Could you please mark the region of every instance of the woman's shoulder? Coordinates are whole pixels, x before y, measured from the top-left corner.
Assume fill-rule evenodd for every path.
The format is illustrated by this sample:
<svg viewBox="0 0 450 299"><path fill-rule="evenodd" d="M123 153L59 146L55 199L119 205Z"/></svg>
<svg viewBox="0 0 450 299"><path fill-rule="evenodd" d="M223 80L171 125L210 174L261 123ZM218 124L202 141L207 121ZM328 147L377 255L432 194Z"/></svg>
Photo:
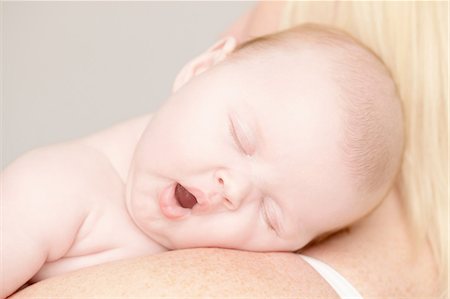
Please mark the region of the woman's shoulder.
<svg viewBox="0 0 450 299"><path fill-rule="evenodd" d="M198 249L178 250L136 259L101 265L46 280L26 288L11 298L30 297L93 297L115 297L119 295L123 297L199 297L288 297L303 298L308 297L337 298L333 290L325 284L321 277L304 262L298 255L290 253L257 253L223 249L204 248Z"/></svg>

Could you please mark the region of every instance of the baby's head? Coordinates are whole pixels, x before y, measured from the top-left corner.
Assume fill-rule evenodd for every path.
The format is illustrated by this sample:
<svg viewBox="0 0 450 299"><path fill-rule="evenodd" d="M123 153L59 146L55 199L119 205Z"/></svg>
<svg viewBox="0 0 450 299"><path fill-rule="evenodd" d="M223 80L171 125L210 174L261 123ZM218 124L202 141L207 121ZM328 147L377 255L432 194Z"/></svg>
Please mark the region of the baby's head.
<svg viewBox="0 0 450 299"><path fill-rule="evenodd" d="M257 251L295 251L320 236L343 228L365 216L379 204L393 183L401 161L403 143L402 114L394 83L385 67L374 54L344 33L315 25L304 25L284 32L257 39L237 48L234 38L225 38L187 65L178 76L171 96L154 115L143 134L135 152L127 184L127 207L136 224L153 239L170 249L197 247L221 247Z"/></svg>

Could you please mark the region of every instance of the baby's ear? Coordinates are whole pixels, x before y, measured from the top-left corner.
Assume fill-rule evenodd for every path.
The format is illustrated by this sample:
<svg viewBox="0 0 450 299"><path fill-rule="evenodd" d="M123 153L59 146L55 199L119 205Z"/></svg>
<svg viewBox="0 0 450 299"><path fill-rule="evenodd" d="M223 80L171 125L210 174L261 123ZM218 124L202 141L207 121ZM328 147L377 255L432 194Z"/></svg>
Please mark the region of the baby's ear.
<svg viewBox="0 0 450 299"><path fill-rule="evenodd" d="M186 64L178 74L173 85L172 92L175 92L181 87L194 77L202 73L225 59L228 55L232 53L236 48L237 43L234 37L229 36L221 39L217 42L211 47L203 53L192 60Z"/></svg>

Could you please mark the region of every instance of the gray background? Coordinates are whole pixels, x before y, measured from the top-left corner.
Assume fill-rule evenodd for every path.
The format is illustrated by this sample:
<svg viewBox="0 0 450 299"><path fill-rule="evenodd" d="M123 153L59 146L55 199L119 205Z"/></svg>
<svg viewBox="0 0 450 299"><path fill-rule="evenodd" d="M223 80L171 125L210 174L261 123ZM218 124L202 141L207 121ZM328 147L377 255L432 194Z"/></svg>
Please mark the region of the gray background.
<svg viewBox="0 0 450 299"><path fill-rule="evenodd" d="M189 60L207 48L218 39L219 35L255 4L253 2L16 2L2 3L2 104L1 108L2 126L2 168L23 153L35 147L72 139L106 128L117 122L155 110L170 93L172 82L179 69Z"/></svg>

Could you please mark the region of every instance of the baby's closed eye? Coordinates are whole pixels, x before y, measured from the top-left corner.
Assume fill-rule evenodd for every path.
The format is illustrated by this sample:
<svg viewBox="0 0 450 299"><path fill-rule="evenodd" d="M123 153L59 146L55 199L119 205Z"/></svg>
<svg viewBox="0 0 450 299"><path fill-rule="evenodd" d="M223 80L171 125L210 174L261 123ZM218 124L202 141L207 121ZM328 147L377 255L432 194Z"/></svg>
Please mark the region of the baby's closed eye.
<svg viewBox="0 0 450 299"><path fill-rule="evenodd" d="M270 229L277 233L278 235L278 222L275 215L274 211L273 204L270 203L270 200L264 199L261 203L261 211L264 221Z"/></svg>
<svg viewBox="0 0 450 299"><path fill-rule="evenodd" d="M239 149L245 154L249 156L253 154L255 150L255 142L250 131L249 127L242 122L234 113L229 116L229 131L232 137L234 142Z"/></svg>

